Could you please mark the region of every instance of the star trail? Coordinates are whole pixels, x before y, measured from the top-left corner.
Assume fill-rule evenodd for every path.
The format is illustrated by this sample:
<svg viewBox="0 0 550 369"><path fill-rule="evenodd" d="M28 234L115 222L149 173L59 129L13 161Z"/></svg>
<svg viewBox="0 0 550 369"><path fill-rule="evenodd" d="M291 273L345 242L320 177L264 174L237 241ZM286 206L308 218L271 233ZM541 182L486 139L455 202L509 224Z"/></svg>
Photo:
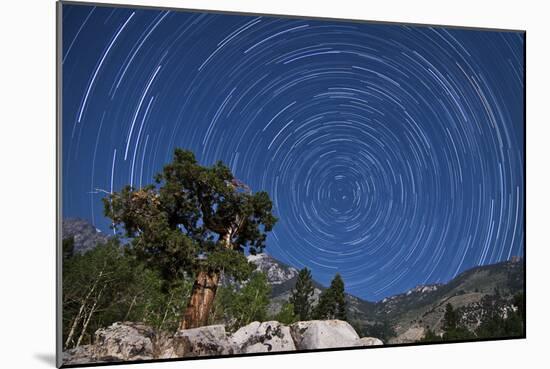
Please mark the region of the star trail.
<svg viewBox="0 0 550 369"><path fill-rule="evenodd" d="M103 216L101 197L128 184L138 187L151 183L154 174L170 161L175 147L191 149L204 166L222 159L239 179L256 191L265 190L271 195L279 222L268 238L266 252L295 268L309 267L315 279L327 285L337 271L343 276L347 291L368 300L379 300L421 284L445 282L470 267L503 261L524 253L524 107L523 92L524 34L517 32L485 31L450 28L236 15L64 4L63 8L62 175L63 216L87 218L99 229L109 234L109 220Z"/></svg>

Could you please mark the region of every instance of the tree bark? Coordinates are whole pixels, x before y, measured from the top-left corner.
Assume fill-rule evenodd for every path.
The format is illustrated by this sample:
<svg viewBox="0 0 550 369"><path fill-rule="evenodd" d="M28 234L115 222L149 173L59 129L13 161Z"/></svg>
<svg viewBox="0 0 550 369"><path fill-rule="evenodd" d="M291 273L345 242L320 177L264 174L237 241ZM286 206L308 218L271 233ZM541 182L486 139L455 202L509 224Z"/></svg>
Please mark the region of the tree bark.
<svg viewBox="0 0 550 369"><path fill-rule="evenodd" d="M197 275L192 288L191 295L179 328L180 330L200 327L206 325L212 308L218 285L220 277L220 272L212 270L200 270ZM227 249L232 249L231 238L235 231L232 225L220 233L219 240L222 246Z"/></svg>
<svg viewBox="0 0 550 369"><path fill-rule="evenodd" d="M191 292L191 296L188 304L186 308L182 322L180 324L180 329L189 329L203 326L207 324L208 317L212 307L216 292L220 276L220 273L216 271L206 271L200 270L197 275Z"/></svg>

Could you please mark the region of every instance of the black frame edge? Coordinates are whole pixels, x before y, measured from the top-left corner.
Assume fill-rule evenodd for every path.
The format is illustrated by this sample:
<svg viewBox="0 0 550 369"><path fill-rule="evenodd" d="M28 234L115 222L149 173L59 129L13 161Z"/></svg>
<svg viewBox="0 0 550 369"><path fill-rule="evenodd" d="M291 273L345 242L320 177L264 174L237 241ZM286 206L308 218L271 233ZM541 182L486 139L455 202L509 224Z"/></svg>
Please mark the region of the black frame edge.
<svg viewBox="0 0 550 369"><path fill-rule="evenodd" d="M63 365L62 318L62 236L61 226L62 228L62 195L61 197L62 184L61 180L62 176L62 62L62 15L63 3L59 1L55 3L56 21L56 58L55 62L56 70L56 130L55 128L56 140L55 154L56 156L56 193L55 197L56 205L56 225L55 240L56 248L55 252L56 262L56 317L55 321L56 329L55 333L56 337L55 362L58 368Z"/></svg>

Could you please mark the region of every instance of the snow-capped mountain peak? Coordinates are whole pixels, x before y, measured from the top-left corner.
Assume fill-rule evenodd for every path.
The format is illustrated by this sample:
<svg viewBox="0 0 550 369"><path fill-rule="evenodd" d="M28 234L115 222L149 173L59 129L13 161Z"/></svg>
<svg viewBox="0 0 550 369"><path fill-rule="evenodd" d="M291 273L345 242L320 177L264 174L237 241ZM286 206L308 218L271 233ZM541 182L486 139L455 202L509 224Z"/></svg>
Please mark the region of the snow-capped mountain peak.
<svg viewBox="0 0 550 369"><path fill-rule="evenodd" d="M264 272L267 276L268 282L272 285L278 285L283 283L292 279L298 275L298 271L294 268L286 265L278 261L265 253L260 253L255 255L250 255L247 257L248 261L256 265L256 270Z"/></svg>

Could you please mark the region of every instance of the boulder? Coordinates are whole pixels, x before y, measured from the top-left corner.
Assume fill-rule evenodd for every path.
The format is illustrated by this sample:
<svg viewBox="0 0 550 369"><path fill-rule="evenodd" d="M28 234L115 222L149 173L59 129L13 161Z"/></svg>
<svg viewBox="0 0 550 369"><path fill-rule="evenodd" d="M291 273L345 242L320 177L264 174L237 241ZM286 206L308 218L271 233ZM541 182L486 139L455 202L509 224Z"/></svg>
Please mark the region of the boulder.
<svg viewBox="0 0 550 369"><path fill-rule="evenodd" d="M181 330L176 333L173 338L173 351L167 350L162 354L166 357L183 357L206 356L210 356L229 355L234 354L236 350L234 348L226 333L224 325L210 325L191 329Z"/></svg>
<svg viewBox="0 0 550 369"><path fill-rule="evenodd" d="M125 322L119 323L117 322L106 328L99 329L95 333L95 342L92 350L94 361L120 361L143 360L149 360L154 358L154 345L155 333L154 329L143 324L137 323Z"/></svg>
<svg viewBox="0 0 550 369"><path fill-rule="evenodd" d="M94 362L97 362L97 360L93 360L94 354L94 345L83 345L63 352L63 365L71 365L86 364Z"/></svg>
<svg viewBox="0 0 550 369"><path fill-rule="evenodd" d="M371 337L360 338L348 322L337 320L315 320L313 321L301 321L293 324L289 327L276 321L254 322L242 327L230 336L226 333L224 325L214 325L178 331L174 336L167 332L157 331L143 324L129 322L115 323L108 327L96 331L94 345L85 345L63 352L64 365L159 359L204 356L219 356L224 355L320 349L329 348L383 345L381 340Z"/></svg>
<svg viewBox="0 0 550 369"><path fill-rule="evenodd" d="M298 350L306 350L327 348L348 347L356 346L359 339L359 336L350 324L344 321L338 320L314 320L310 321L302 321L295 323L290 326L291 333Z"/></svg>
<svg viewBox="0 0 550 369"><path fill-rule="evenodd" d="M363 337L356 341L355 347L356 346L377 346L385 344L379 339L374 337Z"/></svg>
<svg viewBox="0 0 550 369"><path fill-rule="evenodd" d="M291 335L290 328L276 321L269 321L265 322L253 322L239 329L231 336L231 340L238 353L254 353L265 352L288 351L296 350L296 348Z"/></svg>
<svg viewBox="0 0 550 369"><path fill-rule="evenodd" d="M155 349L154 351L155 355L155 359L161 359L178 358L175 348L174 343L174 335L163 331L158 331L155 342Z"/></svg>

